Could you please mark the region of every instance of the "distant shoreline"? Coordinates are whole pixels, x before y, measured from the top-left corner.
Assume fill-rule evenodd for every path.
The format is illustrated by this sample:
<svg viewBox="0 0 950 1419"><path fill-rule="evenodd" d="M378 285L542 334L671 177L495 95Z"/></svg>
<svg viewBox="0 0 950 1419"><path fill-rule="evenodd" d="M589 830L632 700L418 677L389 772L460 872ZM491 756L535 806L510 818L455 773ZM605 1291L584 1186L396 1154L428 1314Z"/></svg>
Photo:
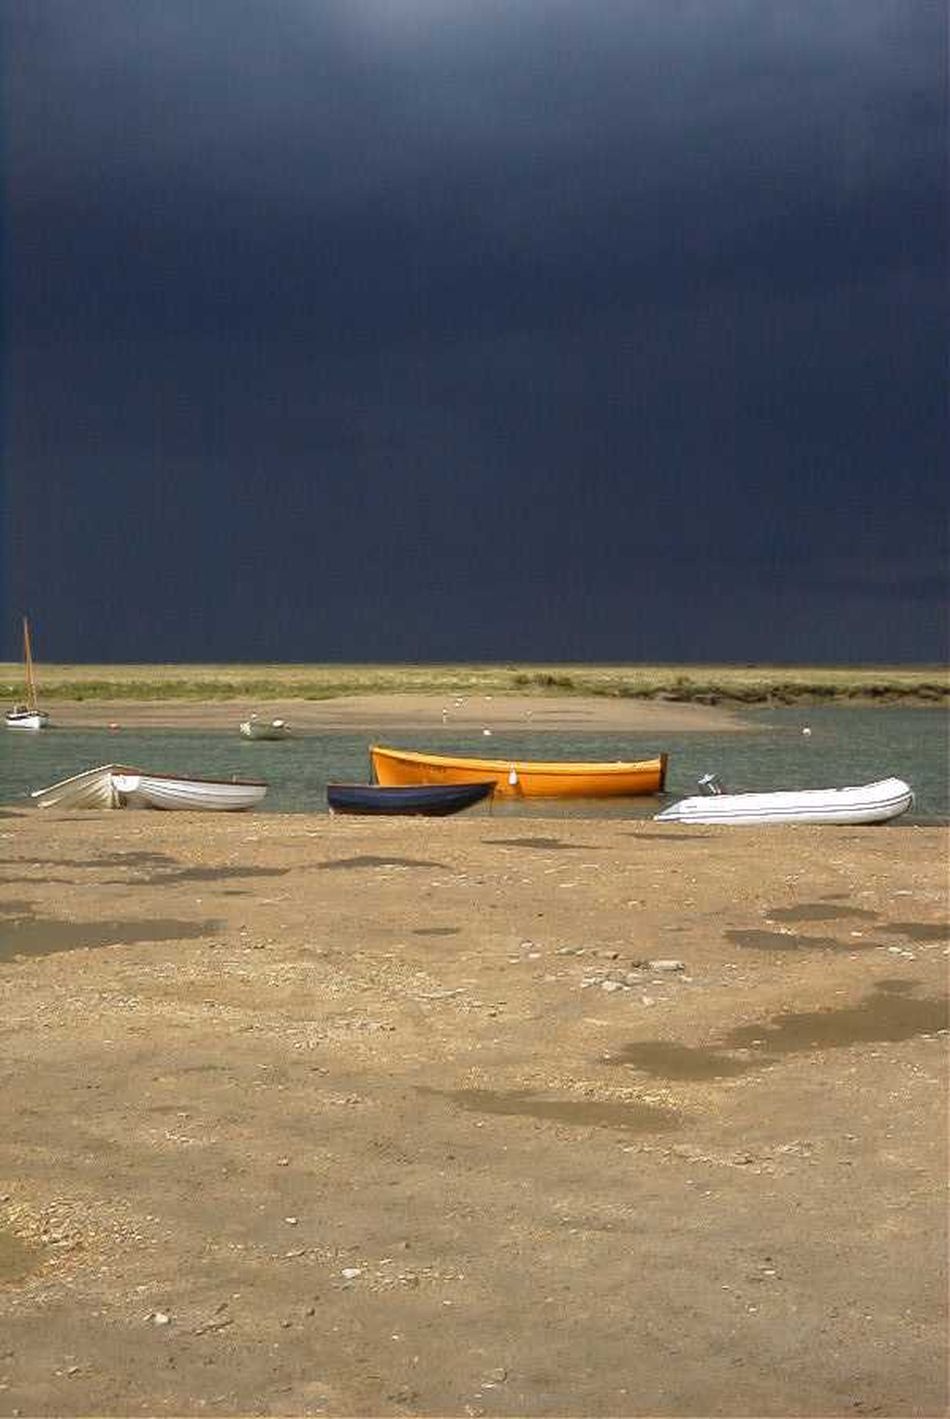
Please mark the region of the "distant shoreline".
<svg viewBox="0 0 950 1419"><path fill-rule="evenodd" d="M723 707L613 699L577 695L556 697L477 694L455 697L427 694L375 694L307 700L274 699L242 700L76 700L48 701L53 729L115 728L132 730L160 729L235 730L253 709L262 720L279 717L288 723L293 734L322 733L364 733L381 742L412 732L501 733L516 731L591 732L647 735L680 732L748 732L750 726L733 710Z"/></svg>
<svg viewBox="0 0 950 1419"><path fill-rule="evenodd" d="M950 676L946 667L835 667L572 664L507 664L346 665L260 664L39 665L37 675L40 698L48 708L66 704L133 704L224 705L227 701L258 709L265 705L306 706L379 696L425 696L440 699L447 709L474 697L539 700L551 709L584 699L629 706L701 706L735 710L745 707L836 705L946 706L950 700ZM22 666L0 663L0 696L11 702L23 697Z"/></svg>

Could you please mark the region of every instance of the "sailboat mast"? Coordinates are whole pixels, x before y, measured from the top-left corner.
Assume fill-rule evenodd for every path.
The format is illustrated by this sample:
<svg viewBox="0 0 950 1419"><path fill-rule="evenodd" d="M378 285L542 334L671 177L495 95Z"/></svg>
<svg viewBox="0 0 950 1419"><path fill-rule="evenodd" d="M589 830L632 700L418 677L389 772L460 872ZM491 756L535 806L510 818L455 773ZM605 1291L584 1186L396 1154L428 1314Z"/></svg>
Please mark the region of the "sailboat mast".
<svg viewBox="0 0 950 1419"><path fill-rule="evenodd" d="M35 712L37 708L37 699L34 679L28 619L24 615L23 621L24 655L25 659L27 694L27 706L30 710Z"/></svg>

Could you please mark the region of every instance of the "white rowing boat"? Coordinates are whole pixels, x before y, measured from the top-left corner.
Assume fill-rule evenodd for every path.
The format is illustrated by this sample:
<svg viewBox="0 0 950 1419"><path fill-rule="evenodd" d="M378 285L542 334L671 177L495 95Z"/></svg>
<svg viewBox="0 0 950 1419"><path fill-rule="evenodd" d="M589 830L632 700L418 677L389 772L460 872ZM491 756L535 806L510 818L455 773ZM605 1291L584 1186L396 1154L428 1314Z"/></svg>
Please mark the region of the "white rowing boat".
<svg viewBox="0 0 950 1419"><path fill-rule="evenodd" d="M914 793L907 783L897 778L889 778L869 784L837 788L772 792L724 793L696 796L679 801L655 816L655 820L661 822L746 825L788 823L821 823L862 824L888 821L907 811L914 803Z"/></svg>
<svg viewBox="0 0 950 1419"><path fill-rule="evenodd" d="M43 789L32 791L31 796L38 808L91 809L104 809L118 807L112 781L113 766L107 764L72 776Z"/></svg>
<svg viewBox="0 0 950 1419"><path fill-rule="evenodd" d="M238 779L222 780L175 775L149 773L138 769L119 767L112 772L112 783L122 807L194 811L242 811L258 805L266 795L267 785L263 781Z"/></svg>
<svg viewBox="0 0 950 1419"><path fill-rule="evenodd" d="M155 774L135 768L110 764L80 773L43 789L32 791L31 797L39 808L91 809L98 808L146 808L186 811L242 811L257 806L266 795L267 785L264 781L233 778L224 780L179 775Z"/></svg>

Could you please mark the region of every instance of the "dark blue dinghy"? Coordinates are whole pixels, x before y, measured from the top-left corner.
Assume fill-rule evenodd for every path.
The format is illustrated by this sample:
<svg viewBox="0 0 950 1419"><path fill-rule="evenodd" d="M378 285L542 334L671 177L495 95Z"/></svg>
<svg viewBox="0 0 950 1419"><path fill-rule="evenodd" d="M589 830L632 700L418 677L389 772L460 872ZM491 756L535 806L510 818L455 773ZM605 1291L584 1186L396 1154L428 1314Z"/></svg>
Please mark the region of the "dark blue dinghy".
<svg viewBox="0 0 950 1419"><path fill-rule="evenodd" d="M372 815L409 815L442 816L457 813L488 797L494 790L496 783L492 780L457 784L389 786L354 784L327 784L327 800L331 813Z"/></svg>

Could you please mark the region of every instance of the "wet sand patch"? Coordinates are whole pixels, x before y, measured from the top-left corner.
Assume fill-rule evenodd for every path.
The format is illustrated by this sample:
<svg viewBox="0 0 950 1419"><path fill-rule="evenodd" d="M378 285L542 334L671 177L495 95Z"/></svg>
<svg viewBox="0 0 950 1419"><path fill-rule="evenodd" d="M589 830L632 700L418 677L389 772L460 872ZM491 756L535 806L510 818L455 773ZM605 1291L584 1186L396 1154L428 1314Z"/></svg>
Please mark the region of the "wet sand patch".
<svg viewBox="0 0 950 1419"><path fill-rule="evenodd" d="M0 1226L0 1284L7 1284L23 1280L40 1269L42 1262L42 1252L37 1246L25 1240L6 1228Z"/></svg>
<svg viewBox="0 0 950 1419"><path fill-rule="evenodd" d="M75 877L49 875L33 868L31 864L24 864L24 870L12 873L8 876L0 876L0 885L13 885L17 886L32 885L44 888L48 885L65 885L72 886L76 885Z"/></svg>
<svg viewBox="0 0 950 1419"><path fill-rule="evenodd" d="M194 939L210 935L220 926L214 921L197 922L172 919L117 920L100 922L83 922L33 918L5 920L0 937L0 962L22 957L35 958L69 951L129 945L154 941Z"/></svg>
<svg viewBox="0 0 950 1419"><path fill-rule="evenodd" d="M499 839L483 839L485 845L499 845L544 850L576 850L595 851L600 850L597 846L589 844L573 843L568 843L554 837L546 837L536 836L532 837Z"/></svg>
<svg viewBox="0 0 950 1419"><path fill-rule="evenodd" d="M175 864L176 859L168 854L148 851L133 851L130 852L107 853L91 858L33 858L31 863L47 866L85 868L116 867L157 867Z"/></svg>
<svg viewBox="0 0 950 1419"><path fill-rule="evenodd" d="M830 951L851 953L876 949L873 943L850 941L842 942L827 936L816 937L759 929L727 929L724 933L726 939L743 949L783 952L804 951Z"/></svg>
<svg viewBox="0 0 950 1419"><path fill-rule="evenodd" d="M668 843L677 842L705 841L714 835L707 833L684 832L676 831L670 832L647 831L643 832L634 832L629 835L638 841L649 840L663 841Z"/></svg>
<svg viewBox="0 0 950 1419"><path fill-rule="evenodd" d="M583 1127L605 1127L638 1132L663 1131L679 1127L683 1119L676 1110L638 1102L618 1102L581 1099L544 1099L529 1091L498 1091L479 1089L444 1091L422 1087L418 1092L443 1097L470 1111L508 1117L529 1117L552 1122Z"/></svg>
<svg viewBox="0 0 950 1419"><path fill-rule="evenodd" d="M874 991L855 1005L828 1010L781 1013L763 1022L735 1027L715 1045L693 1046L658 1040L633 1042L609 1058L609 1063L626 1064L653 1077L669 1080L693 1080L731 1077L769 1068L776 1057L865 1044L893 1043L931 1035L950 1026L950 1002L947 997L917 997L910 994L914 983L890 979L878 983ZM736 1058L732 1051L758 1051L756 1055Z"/></svg>
<svg viewBox="0 0 950 1419"><path fill-rule="evenodd" d="M331 860L316 864L322 870L393 867L422 868L449 870L448 864L429 860L398 857L386 857L371 855L361 855L348 858Z"/></svg>
<svg viewBox="0 0 950 1419"><path fill-rule="evenodd" d="M821 1049L847 1048L858 1044L898 1042L937 1032L950 1024L947 997L918 997L891 989L876 991L853 1006L829 1010L785 1013L772 1017L766 1026L748 1025L735 1028L723 1040L727 1047L756 1045L771 1054L787 1055Z"/></svg>
<svg viewBox="0 0 950 1419"><path fill-rule="evenodd" d="M191 867L128 879L106 879L105 885L164 885L188 881L206 882L240 878L255 878L283 876L291 869L248 866L237 867Z"/></svg>
<svg viewBox="0 0 950 1419"><path fill-rule="evenodd" d="M608 1063L631 1065L638 1070L654 1077L669 1080L711 1080L737 1076L762 1069L762 1060L741 1058L723 1052L722 1046L690 1046L673 1042L652 1040L631 1043L615 1054L608 1057Z"/></svg>
<svg viewBox="0 0 950 1419"><path fill-rule="evenodd" d="M874 920L879 919L879 913L845 905L838 905L827 902L801 903L791 907L766 908L766 915L769 920L780 922L796 922L819 921L849 918L853 919Z"/></svg>
<svg viewBox="0 0 950 1419"><path fill-rule="evenodd" d="M950 923L937 923L912 921L882 923L882 928L888 932L902 935L918 943L940 942L950 939Z"/></svg>

